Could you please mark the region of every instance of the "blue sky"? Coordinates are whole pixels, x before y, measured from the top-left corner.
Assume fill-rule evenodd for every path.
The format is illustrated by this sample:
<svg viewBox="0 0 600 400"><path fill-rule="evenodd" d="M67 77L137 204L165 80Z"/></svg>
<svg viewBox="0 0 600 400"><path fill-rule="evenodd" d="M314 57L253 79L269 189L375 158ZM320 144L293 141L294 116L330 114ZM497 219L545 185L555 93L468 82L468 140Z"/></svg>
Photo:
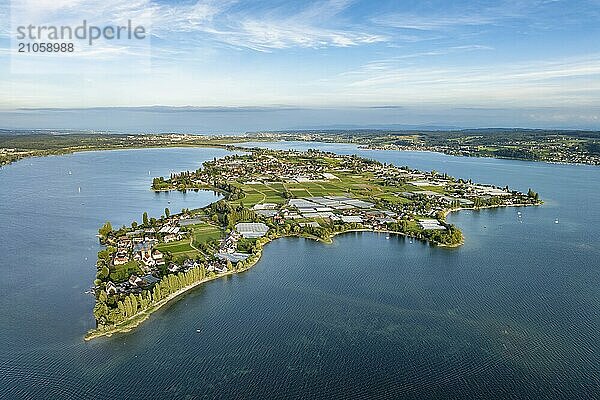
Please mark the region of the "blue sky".
<svg viewBox="0 0 600 400"><path fill-rule="evenodd" d="M382 123L426 123L492 126L496 125L600 128L600 0L448 1L352 1L348 0L310 1L257 0L253 1L89 0L20 0L20 4L29 2L55 22L80 20L85 16L99 24L130 18L150 24L151 44L147 53L132 48L100 44L90 51L60 61L60 72L44 73L44 67L32 73L18 73L11 65L10 3L0 0L0 109L52 107L58 108L166 106L282 107L378 110L387 107ZM373 111L367 120L371 123L381 111ZM142 61L149 62L150 68L136 68Z"/></svg>

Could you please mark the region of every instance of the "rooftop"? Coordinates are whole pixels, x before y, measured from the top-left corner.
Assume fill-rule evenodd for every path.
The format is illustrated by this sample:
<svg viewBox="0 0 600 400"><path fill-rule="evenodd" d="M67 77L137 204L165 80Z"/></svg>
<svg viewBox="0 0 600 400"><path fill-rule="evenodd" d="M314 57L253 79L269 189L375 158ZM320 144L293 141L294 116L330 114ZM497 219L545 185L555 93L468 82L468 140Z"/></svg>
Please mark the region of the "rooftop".
<svg viewBox="0 0 600 400"><path fill-rule="evenodd" d="M235 228L243 237L248 238L256 238L261 237L265 235L269 229L269 227L263 223L237 223Z"/></svg>

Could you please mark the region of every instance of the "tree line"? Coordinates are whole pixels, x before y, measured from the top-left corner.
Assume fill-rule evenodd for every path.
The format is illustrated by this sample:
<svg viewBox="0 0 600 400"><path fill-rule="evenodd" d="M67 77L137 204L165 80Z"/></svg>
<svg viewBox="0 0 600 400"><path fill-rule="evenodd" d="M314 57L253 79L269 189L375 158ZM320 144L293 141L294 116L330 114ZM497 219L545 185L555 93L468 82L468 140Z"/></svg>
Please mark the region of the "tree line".
<svg viewBox="0 0 600 400"><path fill-rule="evenodd" d="M140 293L132 293L118 297L116 296L108 296L104 290L99 291L96 304L93 312L97 322L98 328L104 328L113 326L126 320L153 306L170 295L184 288L200 281L206 277L206 270L203 264L192 268L185 272L167 275L154 285L151 290L144 290Z"/></svg>

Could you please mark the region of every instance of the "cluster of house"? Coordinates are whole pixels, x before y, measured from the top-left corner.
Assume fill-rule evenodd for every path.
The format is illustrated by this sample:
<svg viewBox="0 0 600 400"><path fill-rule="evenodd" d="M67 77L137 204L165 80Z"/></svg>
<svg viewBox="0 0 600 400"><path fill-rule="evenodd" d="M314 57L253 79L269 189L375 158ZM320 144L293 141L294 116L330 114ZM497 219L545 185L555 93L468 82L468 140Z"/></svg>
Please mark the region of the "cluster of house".
<svg viewBox="0 0 600 400"><path fill-rule="evenodd" d="M290 163L282 162L280 159L269 154L261 154L253 157L253 160L228 160L227 158L217 161L222 177L236 179L240 176L255 176L254 180L248 181L247 184L258 183L262 183L270 181L283 181L291 183L297 183L328 180L335 178L332 174L325 172L325 166L303 163Z"/></svg>
<svg viewBox="0 0 600 400"><path fill-rule="evenodd" d="M209 272L213 271L221 273L227 272L227 268L225 264L218 260L213 260L202 263L196 260L187 259L180 265L172 263L167 267L167 271L170 273L187 272L192 269L205 265L206 270Z"/></svg>
<svg viewBox="0 0 600 400"><path fill-rule="evenodd" d="M325 172L323 166L299 163L286 163L275 157L269 154L259 154L250 158L242 156L229 156L206 163L207 168L194 172L190 177L191 182L200 185L205 185L214 180L214 177L211 172L214 168L219 171L219 179L226 181L236 180L241 176L245 176L249 177L254 176L253 180L249 180L245 183L250 184L262 183L270 181L284 181L292 183L318 181L322 181L335 178L332 174ZM174 174L173 179L179 176Z"/></svg>
<svg viewBox="0 0 600 400"><path fill-rule="evenodd" d="M139 293L143 290L153 286L153 285L160 280L151 274L147 274L141 277L134 274L127 281L120 283L115 284L111 281L107 282L105 290L106 290L107 295L127 294L132 293Z"/></svg>
<svg viewBox="0 0 600 400"><path fill-rule="evenodd" d="M113 264L117 266L118 265L123 265L131 261L129 256L133 243L131 238L125 236L119 239L117 243L117 252L116 252L113 260Z"/></svg>
<svg viewBox="0 0 600 400"><path fill-rule="evenodd" d="M145 275L140 277L134 274L130 276L129 280L121 283L108 282L106 286L106 291L108 295L134 293L138 292L155 284L160 279L156 278L160 267L166 264L163 253L154 247L159 243L159 239L165 242L181 239L181 235L177 217L172 217L163 222L163 225L155 229L153 228L133 230L118 238L116 242L116 251L112 260L114 266L124 265L132 261L137 261L139 266Z"/></svg>
<svg viewBox="0 0 600 400"><path fill-rule="evenodd" d="M181 227L168 224L167 224L163 226L158 230L158 233L162 235L162 240L166 243L168 243L174 241L181 240L180 228Z"/></svg>
<svg viewBox="0 0 600 400"><path fill-rule="evenodd" d="M159 242L155 239L146 239L146 240L136 243L133 248L134 260L141 262L141 263L146 270L153 271L157 267L165 265L164 256L159 250L153 248Z"/></svg>
<svg viewBox="0 0 600 400"><path fill-rule="evenodd" d="M232 230L225 238L221 240L218 252L214 255L220 260L229 261L233 263L247 259L250 255L250 254L238 252L237 249L237 245L239 240L242 236L238 231Z"/></svg>
<svg viewBox="0 0 600 400"><path fill-rule="evenodd" d="M132 238L125 236L118 239L117 244L117 250L113 259L113 265L117 266L127 264L129 261L134 260L140 262L144 268L146 272L152 272L154 268L165 264L163 254L159 251L152 248L158 243L158 239L143 237L138 237Z"/></svg>
<svg viewBox="0 0 600 400"><path fill-rule="evenodd" d="M159 279L159 267L166 264L163 253L155 248L159 242L168 242L181 239L184 233L178 225L184 226L204 222L200 219L183 216L174 216L165 220L162 225L157 228L133 230L118 238L116 244L117 250L112 261L115 266L126 264L134 259L146 275L139 277L134 274L127 281L120 283L107 282L106 291L108 295L135 293L154 285ZM208 272L224 273L228 271L227 266L229 262L234 263L247 259L251 254L237 252L238 241L242 238L256 238L264 236L270 228L266 224L260 223L239 223L232 232L220 241L219 249L215 258L204 263L205 267ZM165 269L170 273L185 272L200 265L199 261L188 259L180 265L170 262Z"/></svg>

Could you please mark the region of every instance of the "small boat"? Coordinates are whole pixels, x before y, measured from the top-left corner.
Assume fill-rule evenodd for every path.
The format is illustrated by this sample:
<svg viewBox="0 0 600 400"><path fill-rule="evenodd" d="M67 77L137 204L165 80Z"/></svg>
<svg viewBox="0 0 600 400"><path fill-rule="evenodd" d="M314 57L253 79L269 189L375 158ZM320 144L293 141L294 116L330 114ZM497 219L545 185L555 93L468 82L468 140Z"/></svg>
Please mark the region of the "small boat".
<svg viewBox="0 0 600 400"><path fill-rule="evenodd" d="M559 220L557 217L554 222L555 224L559 224Z"/></svg>
<svg viewBox="0 0 600 400"><path fill-rule="evenodd" d="M68 171L68 174L71 175L72 175L72 171Z"/></svg>
<svg viewBox="0 0 600 400"><path fill-rule="evenodd" d="M199 333L202 331L199 329L197 329L196 332Z"/></svg>
<svg viewBox="0 0 600 400"><path fill-rule="evenodd" d="M78 187L78 193L81 193L81 187Z"/></svg>
<svg viewBox="0 0 600 400"><path fill-rule="evenodd" d="M386 236L386 239L389 240L390 238L390 236Z"/></svg>

